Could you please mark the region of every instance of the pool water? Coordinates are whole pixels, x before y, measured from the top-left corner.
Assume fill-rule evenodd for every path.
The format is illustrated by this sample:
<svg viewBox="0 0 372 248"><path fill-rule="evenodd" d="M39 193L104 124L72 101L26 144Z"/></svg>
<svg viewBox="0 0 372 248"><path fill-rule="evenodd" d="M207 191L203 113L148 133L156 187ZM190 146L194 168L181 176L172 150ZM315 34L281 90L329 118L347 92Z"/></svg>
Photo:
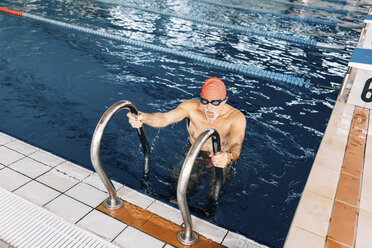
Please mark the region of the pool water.
<svg viewBox="0 0 372 248"><path fill-rule="evenodd" d="M27 19L0 13L0 130L91 169L89 153L92 134L99 119L109 106L120 100L129 100L142 112L164 112L175 108L180 102L199 96L202 83L209 77L217 76L226 83L230 104L243 112L247 119L246 134L240 158L231 171L229 181L225 184L218 204L213 204L206 198L211 174L206 173L188 199L193 214L261 243L274 247L282 247L284 241L338 93L334 90L312 87L308 89L255 78L174 55L133 47L114 41L57 27ZM124 3L148 8L165 10L202 19L228 23L256 29L308 37L321 42L346 45L346 50L312 49L278 40L252 36L202 24L98 1L68 0L36 0L30 1L4 0L1 7L17 10L154 44L183 51L192 51L208 57L309 79L315 84L340 87L350 56L359 36L360 29L356 28L367 13L367 5L357 1L349 1L345 4L316 0L307 2L313 5L350 10L348 15L308 9L302 9L272 1L226 1L225 3L279 13L333 21L340 24L337 29L194 1L132 0ZM186 156L188 141L185 121L161 129L145 128L151 147L151 165L149 179L145 189L142 178L143 160L142 150L136 133L127 122L126 111L122 111L113 118L107 127L101 145L101 159L110 177L136 190L144 192L172 205L175 201L176 173Z"/></svg>

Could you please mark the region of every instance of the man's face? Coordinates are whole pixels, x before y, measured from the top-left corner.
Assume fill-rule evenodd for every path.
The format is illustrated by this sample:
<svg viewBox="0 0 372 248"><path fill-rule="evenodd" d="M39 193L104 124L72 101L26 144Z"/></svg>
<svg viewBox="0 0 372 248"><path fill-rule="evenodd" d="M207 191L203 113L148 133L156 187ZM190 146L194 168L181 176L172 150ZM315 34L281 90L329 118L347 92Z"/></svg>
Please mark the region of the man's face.
<svg viewBox="0 0 372 248"><path fill-rule="evenodd" d="M201 106L207 119L207 120L212 121L216 120L220 114L224 105L226 102L227 98L226 98L222 100L211 99L207 99L201 98L200 103L201 101Z"/></svg>

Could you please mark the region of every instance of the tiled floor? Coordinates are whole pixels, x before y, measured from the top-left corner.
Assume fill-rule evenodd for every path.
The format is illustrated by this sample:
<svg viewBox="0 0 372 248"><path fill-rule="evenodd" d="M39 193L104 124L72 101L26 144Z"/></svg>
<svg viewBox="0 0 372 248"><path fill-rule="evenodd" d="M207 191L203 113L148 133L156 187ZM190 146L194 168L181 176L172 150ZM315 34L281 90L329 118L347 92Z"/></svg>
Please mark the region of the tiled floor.
<svg viewBox="0 0 372 248"><path fill-rule="evenodd" d="M96 235L120 247L185 247L177 241L176 235L182 228L183 221L179 210L114 181L118 196L125 201L122 208L116 211L111 211L104 208L102 203L108 196L107 192L96 173L79 166L47 152L46 152L0 132L0 187L1 187L58 216L62 217L65 221ZM219 227L193 216L194 229L199 235L199 242L194 247L264 247L242 236ZM0 241L0 248L8 248L9 244ZM0 227L0 238L7 239L2 236Z"/></svg>

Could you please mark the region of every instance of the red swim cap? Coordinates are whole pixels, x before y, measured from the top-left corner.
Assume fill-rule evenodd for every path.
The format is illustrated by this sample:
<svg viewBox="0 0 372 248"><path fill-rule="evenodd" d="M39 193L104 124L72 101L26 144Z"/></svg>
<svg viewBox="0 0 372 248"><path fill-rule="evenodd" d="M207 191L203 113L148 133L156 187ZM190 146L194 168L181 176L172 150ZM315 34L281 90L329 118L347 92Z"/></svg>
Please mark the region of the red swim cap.
<svg viewBox="0 0 372 248"><path fill-rule="evenodd" d="M220 79L216 77L212 77L212 78L207 79L202 87L201 93L201 97L210 100L222 100L226 98L226 89L225 85Z"/></svg>

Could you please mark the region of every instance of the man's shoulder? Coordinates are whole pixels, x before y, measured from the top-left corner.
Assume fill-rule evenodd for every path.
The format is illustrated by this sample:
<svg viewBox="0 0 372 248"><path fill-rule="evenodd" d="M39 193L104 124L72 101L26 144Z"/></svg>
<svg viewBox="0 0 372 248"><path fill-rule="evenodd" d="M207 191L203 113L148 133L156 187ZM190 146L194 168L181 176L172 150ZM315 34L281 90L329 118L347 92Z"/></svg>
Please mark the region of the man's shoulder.
<svg viewBox="0 0 372 248"><path fill-rule="evenodd" d="M186 100L182 102L179 106L183 108L192 109L197 107L199 103L199 100L193 99L189 100Z"/></svg>
<svg viewBox="0 0 372 248"><path fill-rule="evenodd" d="M237 118L244 118L245 120L245 117L243 113L239 110L235 108L230 105L228 105L229 109L229 112L230 116Z"/></svg>

